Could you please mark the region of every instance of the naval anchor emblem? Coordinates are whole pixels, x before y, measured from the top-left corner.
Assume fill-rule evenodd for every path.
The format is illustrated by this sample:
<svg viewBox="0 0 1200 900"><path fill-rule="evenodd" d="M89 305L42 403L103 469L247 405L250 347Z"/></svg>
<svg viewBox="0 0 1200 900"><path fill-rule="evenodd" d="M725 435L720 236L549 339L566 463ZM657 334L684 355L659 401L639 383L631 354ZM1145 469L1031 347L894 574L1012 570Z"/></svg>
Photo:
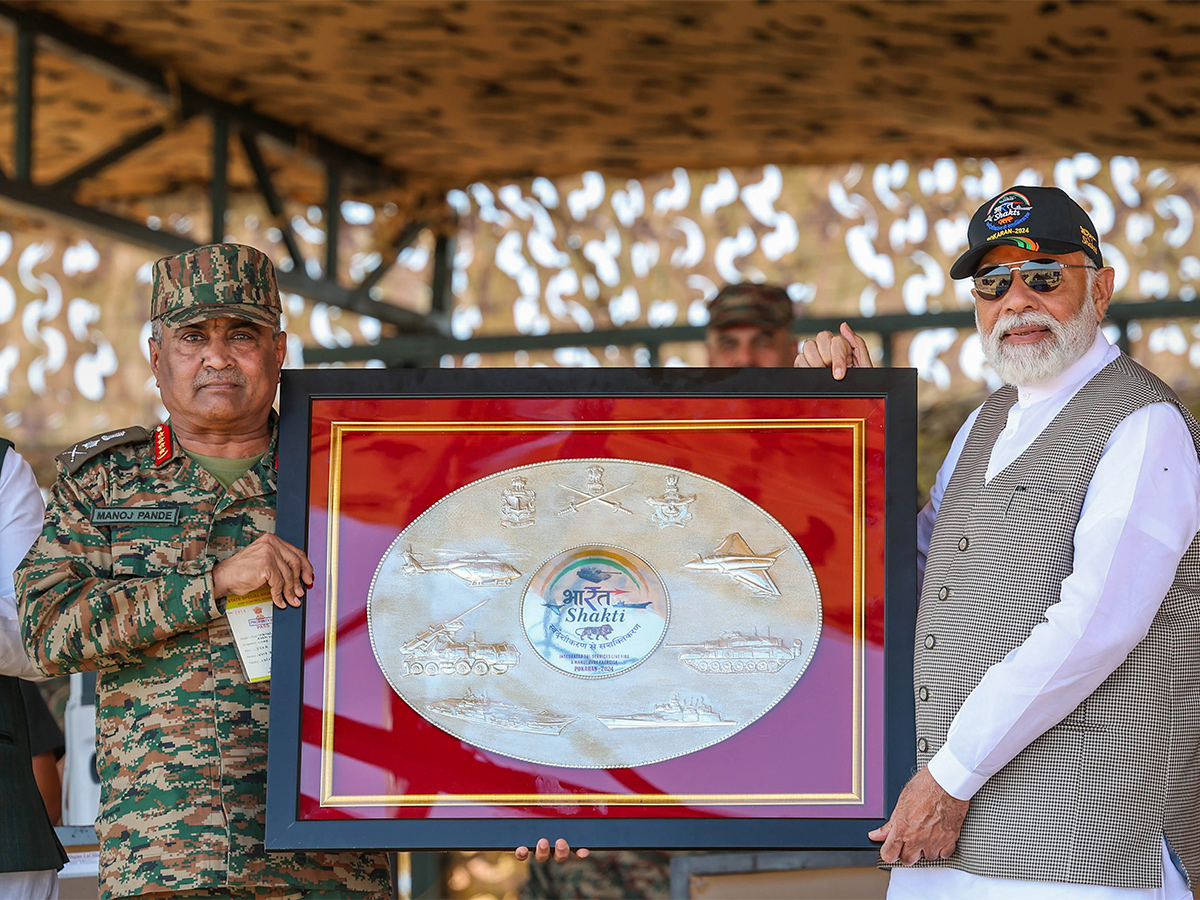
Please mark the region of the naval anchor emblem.
<svg viewBox="0 0 1200 900"><path fill-rule="evenodd" d="M536 500L536 492L527 487L527 479L521 476L514 476L511 481L511 486L502 492L501 515L501 525L506 528L522 528L535 524Z"/></svg>

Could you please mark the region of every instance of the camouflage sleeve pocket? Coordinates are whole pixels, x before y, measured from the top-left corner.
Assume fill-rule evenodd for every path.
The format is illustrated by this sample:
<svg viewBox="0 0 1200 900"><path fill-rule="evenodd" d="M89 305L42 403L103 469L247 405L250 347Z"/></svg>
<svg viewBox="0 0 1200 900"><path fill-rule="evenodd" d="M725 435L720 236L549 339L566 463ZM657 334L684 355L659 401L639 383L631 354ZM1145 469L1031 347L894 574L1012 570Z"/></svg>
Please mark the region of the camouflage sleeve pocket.
<svg viewBox="0 0 1200 900"><path fill-rule="evenodd" d="M149 536L142 534L137 534L113 541L112 548L112 573L114 577L157 577L175 571L180 555L180 547L168 536Z"/></svg>

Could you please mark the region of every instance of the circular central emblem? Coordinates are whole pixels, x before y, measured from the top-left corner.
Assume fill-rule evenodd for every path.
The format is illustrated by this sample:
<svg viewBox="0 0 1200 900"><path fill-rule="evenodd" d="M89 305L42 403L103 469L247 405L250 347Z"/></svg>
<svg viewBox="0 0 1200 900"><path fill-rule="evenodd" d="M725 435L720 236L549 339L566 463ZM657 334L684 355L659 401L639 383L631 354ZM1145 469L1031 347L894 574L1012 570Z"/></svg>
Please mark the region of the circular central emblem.
<svg viewBox="0 0 1200 900"><path fill-rule="evenodd" d="M632 552L613 546L591 544L568 549L551 558L535 572L521 602L522 627L533 650L544 662L562 673L583 678L603 678L621 674L639 665L660 646L669 622L669 598L663 582L653 567Z"/></svg>

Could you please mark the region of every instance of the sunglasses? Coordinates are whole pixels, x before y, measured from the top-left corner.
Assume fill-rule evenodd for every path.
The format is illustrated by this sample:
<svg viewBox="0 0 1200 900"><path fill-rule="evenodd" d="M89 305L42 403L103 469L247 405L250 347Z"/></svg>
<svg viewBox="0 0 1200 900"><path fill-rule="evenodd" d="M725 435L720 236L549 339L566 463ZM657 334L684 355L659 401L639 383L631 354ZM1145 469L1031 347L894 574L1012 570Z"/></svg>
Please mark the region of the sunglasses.
<svg viewBox="0 0 1200 900"><path fill-rule="evenodd" d="M1022 279L1029 288L1040 293L1048 293L1054 291L1062 284L1064 268L1077 268L1094 269L1094 266L1064 264L1052 259L1034 259L1013 263L999 264L989 269L980 271L973 276L974 289L979 296L986 300L997 300L1004 296L1012 284L1014 271L1019 271Z"/></svg>

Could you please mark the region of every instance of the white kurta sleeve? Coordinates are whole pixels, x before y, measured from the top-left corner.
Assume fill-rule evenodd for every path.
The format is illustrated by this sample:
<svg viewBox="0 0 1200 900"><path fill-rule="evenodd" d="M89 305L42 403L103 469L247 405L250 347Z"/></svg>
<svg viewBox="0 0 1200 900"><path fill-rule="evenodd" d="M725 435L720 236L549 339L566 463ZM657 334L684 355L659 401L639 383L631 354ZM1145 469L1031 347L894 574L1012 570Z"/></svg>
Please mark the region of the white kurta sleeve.
<svg viewBox="0 0 1200 900"><path fill-rule="evenodd" d="M1022 644L989 669L954 717L945 744L929 762L929 771L940 786L959 799L969 799L991 777L1041 734L1063 719L1122 663L1132 649L1144 638L1172 582L1179 563L1200 527L1200 467L1189 431L1178 411L1170 404L1154 404L1132 414L1113 432L1092 478L1074 534L1074 571L1063 582L1061 596Z"/></svg>
<svg viewBox="0 0 1200 900"><path fill-rule="evenodd" d="M33 473L28 463L14 450L9 450L0 469L0 674L35 679L42 678L29 659L24 647L16 605L13 573L42 530L44 515L44 504Z"/></svg>

